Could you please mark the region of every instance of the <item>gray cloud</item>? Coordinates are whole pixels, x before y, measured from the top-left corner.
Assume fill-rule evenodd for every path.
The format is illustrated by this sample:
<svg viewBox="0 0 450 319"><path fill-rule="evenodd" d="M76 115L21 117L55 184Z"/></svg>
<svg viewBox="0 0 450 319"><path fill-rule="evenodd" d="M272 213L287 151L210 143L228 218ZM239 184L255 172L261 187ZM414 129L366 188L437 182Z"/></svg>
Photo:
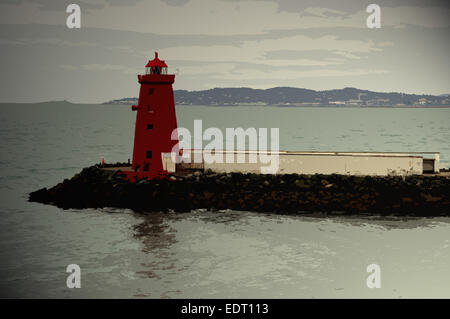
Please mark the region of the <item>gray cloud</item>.
<svg viewBox="0 0 450 319"><path fill-rule="evenodd" d="M60 99L83 102L101 102L110 99L137 95L138 89L136 74L142 71L147 59L151 58L151 52L158 50L169 66L169 71L177 73L175 88L195 90L214 87L237 86L262 87L293 86L317 89L328 89L348 86L381 91L404 91L410 93L449 93L450 73L448 54L450 47L448 36L450 28L433 29L420 27L396 28L383 28L374 33L370 30L340 29L299 30L282 36L308 36L313 40L332 35L338 40L357 40L364 44L369 38L379 50L353 52L358 58L349 57L332 50L308 50L307 46L299 50L287 50L283 48L272 48L264 53L259 63L246 62L233 58L220 62L196 60L184 54L190 46L197 46L208 52L208 47L223 46L224 50L241 47L244 42L252 41L279 40L282 32L253 36L170 36L121 31L86 28L73 32L62 26L28 25L3 25L0 31L0 64L2 71L0 78L0 95L3 101L38 101ZM283 60L297 62L302 59L325 61L336 60L339 64L323 65L273 65L272 60ZM161 53L173 47L178 47L182 50L181 59Z"/></svg>
<svg viewBox="0 0 450 319"><path fill-rule="evenodd" d="M327 8L333 10L351 13L362 10L370 4L375 2L382 7L397 7L401 6L426 7L437 7L450 8L450 2L447 0L379 0L375 1L371 0L304 0L300 1L296 0L260 0L263 1L269 1L276 2L281 10L293 12L301 12L308 8ZM2 0L1 3L8 4L19 5L23 3L33 3L38 5L41 10L60 10L66 8L68 4L72 3L75 1L55 0ZM89 1L76 1L76 3L86 9L103 9L106 3L114 6L133 6L140 2L149 1L154 0L91 0ZM191 0L160 0L171 6L183 6ZM232 2L239 3L247 0L221 0L225 2ZM328 12L330 16L334 13Z"/></svg>
<svg viewBox="0 0 450 319"><path fill-rule="evenodd" d="M310 7L313 3L305 2L290 2L303 6L301 12L281 10L276 2L252 0L242 1L209 0L207 3L201 0L191 0L187 2L172 2L172 6L160 1L140 1L136 0L120 2L116 0L98 0L89 3L92 9L82 6L82 26L89 27L176 35L181 34L240 35L249 35L263 34L276 30L288 31L302 28L306 29L329 28L366 28L367 13L359 1L353 0L349 3L357 9L352 12L345 11L347 7L335 4L324 8L325 2L315 2L316 6ZM45 24L60 24L65 22L65 9L66 1L52 0L38 0L32 5L30 1L23 0L24 7L0 5L0 19L6 24L36 23ZM449 16L450 8L410 7L382 7L382 26L419 25L429 27L450 26ZM337 3L345 5L346 1ZM150 18L149 12L153 13Z"/></svg>
<svg viewBox="0 0 450 319"><path fill-rule="evenodd" d="M450 4L449 0L429 0L425 1L421 0L376 0L378 1L370 0L338 0L340 1L332 0L304 0L300 1L296 0L270 0L279 4L279 9L292 12L301 12L307 8L313 7L314 8L325 8L342 11L349 13L351 13L365 9L369 4L374 3L378 4L381 8L386 7L413 6L416 7L442 7L449 8Z"/></svg>
<svg viewBox="0 0 450 319"><path fill-rule="evenodd" d="M137 76L156 49L169 65L169 71L177 73L175 88L194 90L216 87L237 86L259 87L292 86L316 89L329 89L349 86L372 90L438 94L450 92L450 62L447 55L450 50L450 26L442 22L447 11L411 8L405 13L397 8L381 14L387 19L397 18L414 22L416 16L423 19L416 23L387 24L376 30L364 28L365 17L349 24L338 27L324 25L316 22L326 23L341 15L348 19L355 19L350 12L360 10L359 2L341 1L310 1L280 2L282 9L291 4L291 12L312 7L298 19L309 18L308 27L297 25L291 14L286 16L294 22L278 28L278 22L283 26L285 15L278 16L275 5L263 3L264 15L268 20L273 17L269 28L266 20L242 19L242 13L235 10L250 10L247 2L234 1L225 13L213 13L210 18L218 17L226 21L231 17L234 25L238 25L244 33L231 34L214 20L199 20L196 15L186 17L189 22L177 26L171 34L162 34L174 20L163 17L157 21L161 28L155 31L154 25L136 25L139 32L119 29L127 26L134 15L124 15L117 25L89 27L86 23L91 13L82 18L82 29L72 30L65 27L65 9L62 15L52 11L63 2L38 0L40 12L44 12L42 23L53 23L53 25L39 24L41 20L33 20L36 24L28 24L26 19L17 22L22 13L16 8L13 22L22 24L2 24L0 31L0 96L2 101L25 101L32 102L59 99L66 99L78 102L98 102L128 96L136 96L138 91ZM123 12L134 13L140 10L144 0L121 2L122 8L116 0L89 2L97 8L106 5L105 11L92 9L92 18L108 19L111 12L120 16ZM187 11L179 6L185 5L193 15L196 11L196 0L171 2L170 7L159 5L169 12ZM415 1L394 1L390 4L411 4ZM7 3L29 3L29 1L11 1ZM3 10L2 18L12 14ZM32 6L30 10L32 16L36 13ZM316 20L314 15L323 15ZM431 1L426 5L439 3ZM209 14L210 7L203 14Z"/></svg>
<svg viewBox="0 0 450 319"><path fill-rule="evenodd" d="M191 0L161 0L164 2L170 5L175 6L180 6L184 5L190 1Z"/></svg>
<svg viewBox="0 0 450 319"><path fill-rule="evenodd" d="M144 0L106 0L107 3L112 5L119 6L133 6L142 1L146 1Z"/></svg>
<svg viewBox="0 0 450 319"><path fill-rule="evenodd" d="M104 8L108 4L114 6L133 6L140 2L145 1L153 1L151 0L92 0L88 2L84 1L62 0L2 0L2 4L19 5L25 3L32 3L38 5L39 9L44 10L58 11L63 10L71 3L76 3L80 5L83 9L100 9ZM169 5L176 6L181 6L189 2L191 0L161 0Z"/></svg>
<svg viewBox="0 0 450 319"><path fill-rule="evenodd" d="M65 12L68 5L72 3L76 3L84 9L89 10L96 9L100 9L104 8L104 4L100 2L96 1L92 1L88 2L84 1L62 0L2 0L2 4L19 5L25 3L29 3L36 4L40 10L57 11Z"/></svg>

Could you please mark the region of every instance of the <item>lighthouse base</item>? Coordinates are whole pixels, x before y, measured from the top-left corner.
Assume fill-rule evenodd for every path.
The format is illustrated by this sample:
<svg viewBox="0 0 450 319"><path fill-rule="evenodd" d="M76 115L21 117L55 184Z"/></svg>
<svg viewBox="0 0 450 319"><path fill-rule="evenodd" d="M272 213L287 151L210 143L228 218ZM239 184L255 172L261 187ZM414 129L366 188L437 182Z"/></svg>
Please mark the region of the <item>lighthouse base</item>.
<svg viewBox="0 0 450 319"><path fill-rule="evenodd" d="M349 214L365 216L450 216L450 173L446 172L430 175L392 176L359 176L332 174L328 175L281 174L271 175L240 173L195 172L185 176L171 174L169 178L148 180L144 179L136 183L129 183L116 174L122 167L115 166L110 169L97 165L85 169L70 179L65 180L52 188L43 188L30 194L29 201L51 204L64 208L93 208L108 207L129 208L137 211L152 212L170 211L185 212L198 209L248 211L270 213L298 214L315 213L326 215L340 215Z"/></svg>
<svg viewBox="0 0 450 319"><path fill-rule="evenodd" d="M168 178L169 174L169 172L165 170L153 171L131 171L127 170L125 171L119 171L118 174L122 176L124 180L134 183L140 180L144 180L163 179Z"/></svg>

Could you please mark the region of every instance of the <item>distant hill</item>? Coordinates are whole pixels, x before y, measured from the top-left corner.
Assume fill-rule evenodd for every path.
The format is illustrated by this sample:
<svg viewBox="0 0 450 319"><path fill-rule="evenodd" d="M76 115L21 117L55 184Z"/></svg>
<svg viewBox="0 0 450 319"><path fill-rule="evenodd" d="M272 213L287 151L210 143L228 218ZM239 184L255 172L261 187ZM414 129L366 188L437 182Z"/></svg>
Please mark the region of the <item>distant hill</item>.
<svg viewBox="0 0 450 319"><path fill-rule="evenodd" d="M104 104L124 104L129 105L136 104L138 103L138 99L137 97L135 98L125 98L113 100L103 103Z"/></svg>
<svg viewBox="0 0 450 319"><path fill-rule="evenodd" d="M287 87L278 87L266 89L243 88L216 88L208 90L197 91L175 90L174 93L175 103L178 105L215 105L219 106L236 105L269 105L290 106L315 105L319 106L340 105L367 106L378 106L439 105L450 105L450 97L447 95L436 96L432 95L424 95L406 94L394 92L387 93L349 88L321 91L309 90L310 89ZM125 98L107 102L106 104L137 104L138 98Z"/></svg>

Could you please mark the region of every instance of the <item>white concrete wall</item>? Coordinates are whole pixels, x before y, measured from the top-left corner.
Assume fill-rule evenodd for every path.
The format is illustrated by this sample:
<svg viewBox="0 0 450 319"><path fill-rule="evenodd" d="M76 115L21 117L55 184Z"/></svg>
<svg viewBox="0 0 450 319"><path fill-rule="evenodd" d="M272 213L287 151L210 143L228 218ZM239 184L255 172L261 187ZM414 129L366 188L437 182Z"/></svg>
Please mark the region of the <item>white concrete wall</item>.
<svg viewBox="0 0 450 319"><path fill-rule="evenodd" d="M435 154L434 171L435 173L439 173L440 169L440 154L438 153Z"/></svg>
<svg viewBox="0 0 450 319"><path fill-rule="evenodd" d="M407 175L422 174L423 170L423 157L415 155L409 155L402 153L357 153L335 152L281 152L270 154L269 157L261 158L257 152L233 151L221 151L215 153L222 158L223 163L205 161L203 155L203 161L204 169L210 169L217 172L267 173L288 174L332 174L357 175ZM278 171L274 171L268 170L269 167L276 168L278 165ZM240 161L238 161L238 156L242 156ZM231 158L234 163L229 163ZM228 154L228 160L225 159Z"/></svg>
<svg viewBox="0 0 450 319"><path fill-rule="evenodd" d="M292 173L307 174L330 174L361 175L407 175L422 174L422 166L423 162L421 157L405 156L372 155L368 154L362 155L346 155L342 154L336 155L297 154L293 155L289 154L280 154L280 174L288 174Z"/></svg>
<svg viewBox="0 0 450 319"><path fill-rule="evenodd" d="M238 158L238 154L233 152L229 152L225 153L217 153L222 155L224 163L209 163L206 161L204 161L204 170L210 169L217 172L226 172L224 173L233 172L237 172L256 173L261 174L261 167L270 167L270 163L262 163L259 157L256 153L251 154L240 152L241 159ZM229 158L233 158L233 163L225 162L228 153ZM274 156L275 160L277 160L275 154ZM254 157L255 161L252 160ZM251 157L252 161L250 161Z"/></svg>

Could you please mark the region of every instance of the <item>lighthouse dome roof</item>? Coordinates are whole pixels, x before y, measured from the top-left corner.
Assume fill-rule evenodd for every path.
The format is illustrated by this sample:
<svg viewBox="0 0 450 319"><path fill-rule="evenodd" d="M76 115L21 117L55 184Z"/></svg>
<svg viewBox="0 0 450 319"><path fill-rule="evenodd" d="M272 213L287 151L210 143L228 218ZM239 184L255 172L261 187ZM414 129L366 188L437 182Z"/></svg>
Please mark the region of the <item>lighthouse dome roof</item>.
<svg viewBox="0 0 450 319"><path fill-rule="evenodd" d="M153 60L149 60L149 61L146 66L147 67L167 67L167 65L164 60L160 60L158 57L158 52L155 52L155 58Z"/></svg>

